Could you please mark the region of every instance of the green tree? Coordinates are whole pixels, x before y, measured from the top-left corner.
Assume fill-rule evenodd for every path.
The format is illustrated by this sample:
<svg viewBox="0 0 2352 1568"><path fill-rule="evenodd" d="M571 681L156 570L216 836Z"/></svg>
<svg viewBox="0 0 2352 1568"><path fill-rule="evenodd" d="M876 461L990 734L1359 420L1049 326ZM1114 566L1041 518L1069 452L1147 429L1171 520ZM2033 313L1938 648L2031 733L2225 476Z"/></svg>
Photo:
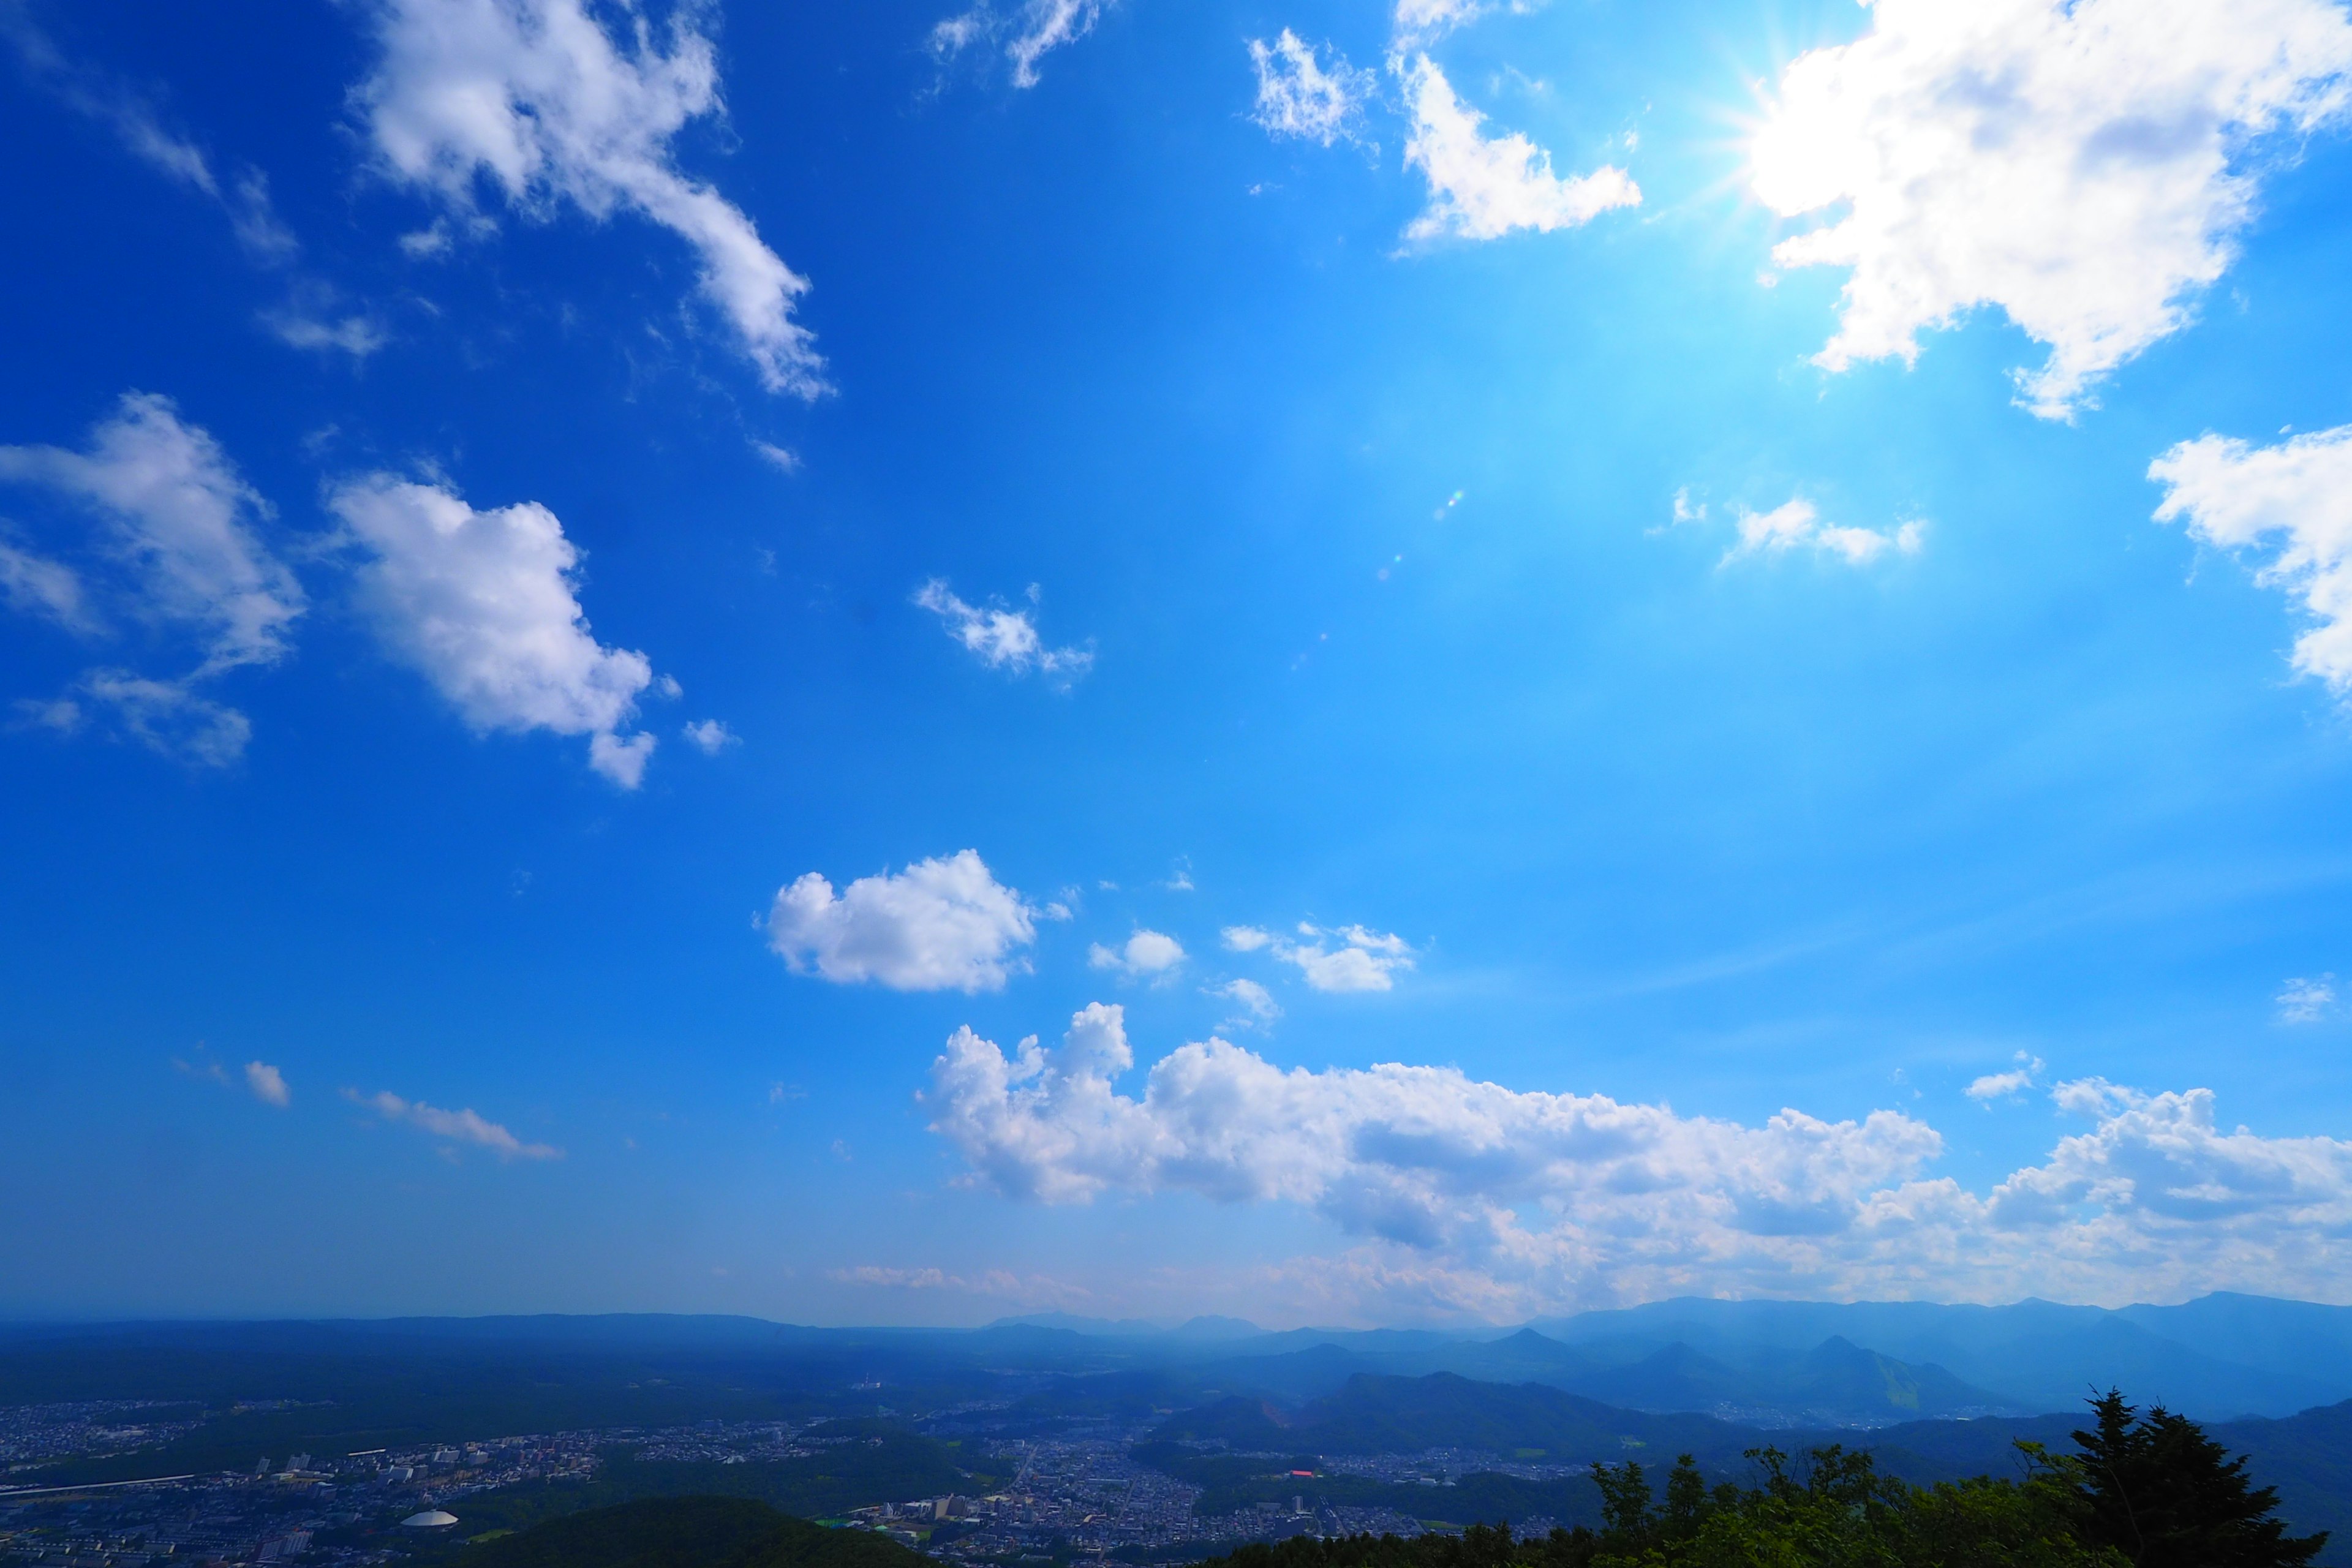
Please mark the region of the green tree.
<svg viewBox="0 0 2352 1568"><path fill-rule="evenodd" d="M2059 1458L2037 1455L2042 1467L2068 1485L2080 1505L2085 1539L2114 1549L2137 1568L2302 1568L2325 1547L2327 1534L2289 1538L2284 1521L2277 1520L2275 1489L2252 1487L2242 1457L2233 1458L2196 1423L2157 1405L2142 1418L2116 1389L2091 1400L2095 1429L2073 1433L2078 1453Z"/></svg>

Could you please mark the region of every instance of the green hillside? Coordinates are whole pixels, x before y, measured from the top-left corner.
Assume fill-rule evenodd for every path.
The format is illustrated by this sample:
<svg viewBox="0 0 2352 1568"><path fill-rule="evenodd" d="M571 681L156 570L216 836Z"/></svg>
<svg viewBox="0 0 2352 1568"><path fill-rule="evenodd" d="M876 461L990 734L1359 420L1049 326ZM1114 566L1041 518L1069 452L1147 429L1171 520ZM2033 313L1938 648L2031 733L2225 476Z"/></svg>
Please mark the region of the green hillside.
<svg viewBox="0 0 2352 1568"><path fill-rule="evenodd" d="M644 1500L570 1515L464 1549L465 1568L928 1568L928 1559L889 1540L862 1531L827 1530L750 1500L712 1497Z"/></svg>

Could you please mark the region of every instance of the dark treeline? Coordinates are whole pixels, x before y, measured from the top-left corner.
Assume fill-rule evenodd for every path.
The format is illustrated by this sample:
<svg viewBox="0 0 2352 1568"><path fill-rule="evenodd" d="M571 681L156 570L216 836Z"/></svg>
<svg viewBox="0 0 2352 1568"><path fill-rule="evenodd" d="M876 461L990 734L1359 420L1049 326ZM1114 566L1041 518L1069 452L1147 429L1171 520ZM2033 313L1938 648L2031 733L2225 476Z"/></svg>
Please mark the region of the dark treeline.
<svg viewBox="0 0 2352 1568"><path fill-rule="evenodd" d="M2326 1534L2293 1538L2275 1516L2276 1498L2195 1423L2158 1407L2142 1416L2115 1391L2093 1403L2094 1426L2074 1433L2072 1453L2021 1443L2021 1476L1915 1486L1878 1472L1870 1456L1834 1446L1813 1449L1801 1465L1770 1447L1750 1451L1753 1482L1709 1485L1687 1455L1655 1485L1638 1463L1592 1467L1604 1503L1602 1529L1556 1530L1542 1539L1515 1540L1507 1527L1475 1526L1459 1535L1307 1538L1246 1546L1215 1562L1218 1568L2305 1568L2325 1545Z"/></svg>

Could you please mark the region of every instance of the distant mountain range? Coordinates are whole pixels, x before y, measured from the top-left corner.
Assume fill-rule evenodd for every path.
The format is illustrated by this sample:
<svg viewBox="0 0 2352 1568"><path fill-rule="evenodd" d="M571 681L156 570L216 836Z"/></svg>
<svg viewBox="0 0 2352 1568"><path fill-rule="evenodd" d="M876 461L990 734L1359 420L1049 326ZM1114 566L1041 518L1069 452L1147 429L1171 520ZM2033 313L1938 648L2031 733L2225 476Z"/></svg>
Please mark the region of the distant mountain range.
<svg viewBox="0 0 2352 1568"><path fill-rule="evenodd" d="M1688 1299L1535 1322L1513 1333L1465 1334L1419 1331L1255 1331L1233 1319L1216 1320L1213 1331L1066 1317L1003 1321L1126 1342L1129 1358L1192 1365L1202 1374L1297 1401L1328 1394L1357 1373L1412 1375L1442 1371L1491 1382L1537 1383L1633 1410L1706 1412L1764 1426L1882 1425L1921 1418L2074 1410L2090 1390L2115 1385L2201 1419L2283 1415L2352 1398L2352 1309L2219 1292L2182 1305L2095 1309L2030 1300L2001 1307L1902 1303L1848 1304Z"/></svg>

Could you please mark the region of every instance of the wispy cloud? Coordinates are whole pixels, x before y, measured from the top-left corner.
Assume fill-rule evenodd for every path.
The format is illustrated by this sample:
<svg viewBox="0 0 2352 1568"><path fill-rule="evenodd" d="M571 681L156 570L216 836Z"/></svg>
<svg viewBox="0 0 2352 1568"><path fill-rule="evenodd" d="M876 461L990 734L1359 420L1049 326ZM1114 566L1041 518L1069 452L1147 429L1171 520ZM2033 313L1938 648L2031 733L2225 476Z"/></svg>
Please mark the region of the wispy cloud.
<svg viewBox="0 0 2352 1568"><path fill-rule="evenodd" d="M1309 140L1328 147L1341 140L1357 141L1366 104L1377 89L1374 73L1351 67L1344 57L1333 49L1328 66L1322 63L1318 51L1286 26L1270 46L1263 39L1248 39L1247 47L1258 82L1252 119L1273 136Z"/></svg>
<svg viewBox="0 0 2352 1568"><path fill-rule="evenodd" d="M131 392L92 431L86 449L0 446L0 480L37 487L67 501L95 526L74 539L72 564L11 546L0 548L0 582L11 606L52 619L80 637L104 636L121 623L142 623L192 646L198 663L184 675L163 678L113 667L88 669L56 699L23 705L33 722L68 734L96 720L163 753L202 765L226 765L241 756L251 731L246 716L199 689L230 670L278 663L289 650L291 627L306 610L306 595L290 570L261 541L269 509L207 431L184 421L170 399Z"/></svg>
<svg viewBox="0 0 2352 1568"><path fill-rule="evenodd" d="M913 597L913 604L939 617L949 636L988 666L1018 676L1035 671L1057 686L1066 687L1089 671L1095 656L1091 646L1055 648L1045 646L1030 610L1015 610L1001 603L977 607L956 595L942 578L927 580ZM1034 584L1030 592L1033 608L1039 595Z"/></svg>
<svg viewBox="0 0 2352 1568"><path fill-rule="evenodd" d="M1726 563L1750 555L1784 553L1801 549L1830 555L1859 567L1889 554L1916 555L1924 545L1925 526L1918 521L1906 521L1890 532L1824 523L1813 503L1799 497L1762 514L1738 509L1734 511L1739 540L1723 557ZM1679 496L1677 520L1682 521Z"/></svg>
<svg viewBox="0 0 2352 1568"><path fill-rule="evenodd" d="M2044 1065L2041 1059L2020 1050L2014 1059L2019 1065L2011 1070L1981 1076L1970 1082L1964 1091L1967 1097L1984 1104L1990 1109L1992 1101L2017 1098L2036 1083Z"/></svg>
<svg viewBox="0 0 2352 1568"><path fill-rule="evenodd" d="M372 7L380 58L353 96L382 168L392 179L436 196L461 222L478 218L478 192L487 186L525 216L542 217L560 201L596 221L625 209L677 234L701 260L700 294L726 321L768 389L814 398L826 390L812 335L792 314L808 284L763 242L752 219L709 185L680 172L671 144L688 123L723 113L715 47L696 26L698 6L674 11L665 50L642 16L616 41L579 0L384 0Z"/></svg>
<svg viewBox="0 0 2352 1568"><path fill-rule="evenodd" d="M504 1159L552 1160L562 1158L562 1150L542 1143L525 1142L503 1125L487 1120L472 1110L446 1110L383 1091L369 1096L347 1088L345 1098L377 1113L387 1122L413 1127L452 1146L463 1144L486 1149Z"/></svg>
<svg viewBox="0 0 2352 1568"><path fill-rule="evenodd" d="M2337 1000L2333 973L2326 973L2315 978L2297 977L2287 980L2275 1000L2280 1022L2290 1025L2303 1025L2319 1022L2335 1011Z"/></svg>
<svg viewBox="0 0 2352 1568"><path fill-rule="evenodd" d="M1386 992L1393 988L1395 973L1415 968L1416 952L1397 934L1376 932L1360 924L1324 929L1303 921L1296 928L1301 942L1251 926L1226 927L1221 934L1227 950L1239 952L1266 951L1281 961L1297 967L1310 988L1333 993Z"/></svg>

